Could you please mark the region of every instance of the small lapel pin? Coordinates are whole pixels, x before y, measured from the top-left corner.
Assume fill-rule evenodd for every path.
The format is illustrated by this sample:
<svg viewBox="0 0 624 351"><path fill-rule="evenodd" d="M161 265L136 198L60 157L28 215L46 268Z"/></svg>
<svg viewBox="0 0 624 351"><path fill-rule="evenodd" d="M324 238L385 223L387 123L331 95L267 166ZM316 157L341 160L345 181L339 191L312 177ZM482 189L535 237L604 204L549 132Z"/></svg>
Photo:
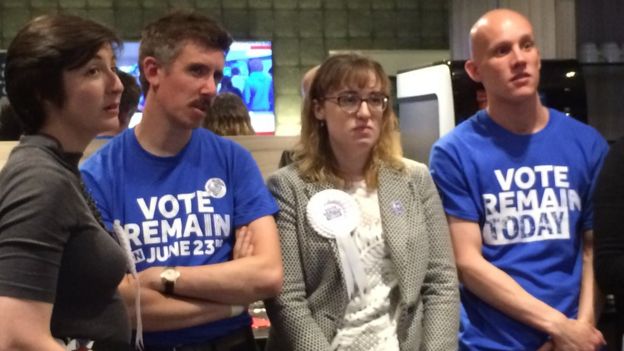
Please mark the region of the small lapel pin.
<svg viewBox="0 0 624 351"><path fill-rule="evenodd" d="M403 214L404 212L404 210L403 206L400 201L396 200L391 203L391 207L394 214L399 215Z"/></svg>

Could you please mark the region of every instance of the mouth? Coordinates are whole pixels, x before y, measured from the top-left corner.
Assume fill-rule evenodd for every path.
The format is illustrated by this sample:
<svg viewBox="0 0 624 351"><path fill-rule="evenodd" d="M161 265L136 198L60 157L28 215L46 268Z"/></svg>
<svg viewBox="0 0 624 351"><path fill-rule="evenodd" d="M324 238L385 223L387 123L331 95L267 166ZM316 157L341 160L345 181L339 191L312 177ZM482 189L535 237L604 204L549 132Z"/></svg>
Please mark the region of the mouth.
<svg viewBox="0 0 624 351"><path fill-rule="evenodd" d="M105 106L104 109L106 111L112 113L118 113L119 111L119 103L116 102Z"/></svg>
<svg viewBox="0 0 624 351"><path fill-rule="evenodd" d="M372 130L373 129L369 126L365 125L361 126L358 126L353 129L356 132L367 132Z"/></svg>
<svg viewBox="0 0 624 351"><path fill-rule="evenodd" d="M532 77L531 76L531 75L525 72L524 72L517 74L512 77L511 80L512 82L528 78Z"/></svg>
<svg viewBox="0 0 624 351"><path fill-rule="evenodd" d="M210 100L197 100L191 104L191 108L192 107L199 110L204 113L207 113L209 109L211 104Z"/></svg>

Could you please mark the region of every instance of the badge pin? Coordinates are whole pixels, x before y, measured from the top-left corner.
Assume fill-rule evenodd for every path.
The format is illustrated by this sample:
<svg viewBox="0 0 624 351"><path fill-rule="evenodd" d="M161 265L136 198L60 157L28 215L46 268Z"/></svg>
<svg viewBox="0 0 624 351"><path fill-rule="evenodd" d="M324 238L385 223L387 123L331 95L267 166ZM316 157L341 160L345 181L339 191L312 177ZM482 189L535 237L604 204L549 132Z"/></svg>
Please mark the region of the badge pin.
<svg viewBox="0 0 624 351"><path fill-rule="evenodd" d="M403 206L400 201L396 200L391 203L392 212L397 215L400 215L404 213L404 209Z"/></svg>
<svg viewBox="0 0 624 351"><path fill-rule="evenodd" d="M213 197L214 198L221 198L226 195L227 190L226 186L223 180L219 178L212 178L207 181L205 185L205 189L209 196Z"/></svg>

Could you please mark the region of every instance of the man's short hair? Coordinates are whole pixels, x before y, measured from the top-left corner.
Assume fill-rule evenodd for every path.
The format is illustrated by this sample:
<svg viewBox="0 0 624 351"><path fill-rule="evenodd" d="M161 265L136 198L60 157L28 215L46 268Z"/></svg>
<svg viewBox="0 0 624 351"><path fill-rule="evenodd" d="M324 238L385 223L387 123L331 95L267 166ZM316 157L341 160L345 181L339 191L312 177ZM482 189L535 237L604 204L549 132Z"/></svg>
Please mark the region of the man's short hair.
<svg viewBox="0 0 624 351"><path fill-rule="evenodd" d="M96 22L73 15L59 14L40 16L27 23L17 34L10 44L7 53L5 73L7 95L26 134L36 133L42 126L45 119L44 100L62 108L65 101L65 88L63 82L63 72L81 67L94 57L105 44L110 44L115 52L121 45L121 41L113 30Z"/></svg>
<svg viewBox="0 0 624 351"><path fill-rule="evenodd" d="M143 60L147 57L154 57L161 65L168 66L179 54L182 48L190 42L208 48L221 50L226 54L232 42L232 38L226 30L212 18L194 12L176 11L162 17L148 24L142 32L139 54L140 82L144 93L146 96L150 86L145 78L143 68Z"/></svg>

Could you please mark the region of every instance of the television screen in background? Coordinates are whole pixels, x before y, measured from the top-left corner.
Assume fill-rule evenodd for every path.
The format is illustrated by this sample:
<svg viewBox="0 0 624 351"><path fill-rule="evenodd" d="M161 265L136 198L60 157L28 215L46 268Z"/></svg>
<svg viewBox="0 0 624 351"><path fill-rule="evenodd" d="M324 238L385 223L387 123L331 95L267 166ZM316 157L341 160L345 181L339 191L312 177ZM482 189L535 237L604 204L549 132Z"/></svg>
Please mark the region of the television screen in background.
<svg viewBox="0 0 624 351"><path fill-rule="evenodd" d="M275 127L273 71L272 46L270 41L234 41L225 59L224 76L218 87L218 92L228 92L233 93L241 97L245 103L250 113L252 125L257 134L274 135ZM139 42L132 42L126 41L123 50L117 61L119 69L132 75L139 79L138 56ZM144 100L142 96L137 111L131 120L130 127L134 126L141 120Z"/></svg>

